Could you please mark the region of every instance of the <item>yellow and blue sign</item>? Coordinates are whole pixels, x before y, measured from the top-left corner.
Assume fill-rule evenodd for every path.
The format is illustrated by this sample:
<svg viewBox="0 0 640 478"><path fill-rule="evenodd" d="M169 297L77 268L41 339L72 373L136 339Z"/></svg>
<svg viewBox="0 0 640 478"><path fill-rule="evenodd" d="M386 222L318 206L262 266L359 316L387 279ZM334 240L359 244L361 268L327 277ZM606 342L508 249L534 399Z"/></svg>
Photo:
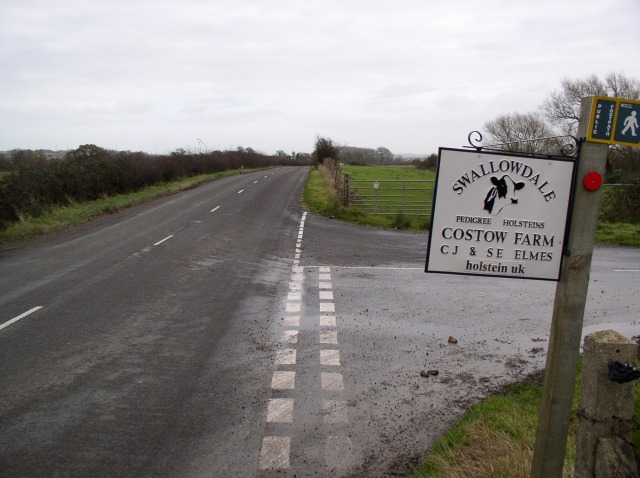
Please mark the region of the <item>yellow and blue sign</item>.
<svg viewBox="0 0 640 478"><path fill-rule="evenodd" d="M633 146L640 146L640 101L617 98L604 97L596 96L593 103L590 121L590 126L587 138L588 141Z"/></svg>

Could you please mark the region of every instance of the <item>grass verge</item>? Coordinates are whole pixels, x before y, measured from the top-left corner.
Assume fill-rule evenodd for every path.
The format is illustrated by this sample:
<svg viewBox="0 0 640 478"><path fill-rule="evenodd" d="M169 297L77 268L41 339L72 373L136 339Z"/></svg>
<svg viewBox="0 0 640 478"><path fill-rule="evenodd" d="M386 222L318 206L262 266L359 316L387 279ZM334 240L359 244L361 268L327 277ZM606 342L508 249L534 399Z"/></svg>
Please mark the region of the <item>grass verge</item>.
<svg viewBox="0 0 640 478"><path fill-rule="evenodd" d="M88 222L100 216L113 213L158 198L196 187L200 185L220 178L239 174L238 169L222 172L195 176L168 183L164 183L151 186L135 193L107 197L94 201L71 204L67 206L54 208L39 217L28 217L0 232L0 244L4 245L16 243L59 231Z"/></svg>
<svg viewBox="0 0 640 478"><path fill-rule="evenodd" d="M461 421L432 446L425 461L416 472L415 478L485 478L490 477L529 478L537 423L542 391L542 376L539 374L528 378L522 382L508 386L501 393L471 407ZM563 476L571 478L575 462L575 442L577 401L572 414L568 449Z"/></svg>
<svg viewBox="0 0 640 478"><path fill-rule="evenodd" d="M472 406L459 423L452 428L430 448L427 454L427 460L421 464L413 478L485 478L494 477L517 478L529 478L533 454L536 430L542 395L542 372L528 378L521 382L508 386L498 394ZM563 478L572 478L576 460L576 439L579 404L582 359L580 359L575 388L563 474ZM640 420L640 384L636 383L634 422ZM636 456L640 456L640 433L637 429L631 434Z"/></svg>
<svg viewBox="0 0 640 478"><path fill-rule="evenodd" d="M596 233L596 242L617 245L624 245L636 247L640 247L640 224L620 223L599 223Z"/></svg>

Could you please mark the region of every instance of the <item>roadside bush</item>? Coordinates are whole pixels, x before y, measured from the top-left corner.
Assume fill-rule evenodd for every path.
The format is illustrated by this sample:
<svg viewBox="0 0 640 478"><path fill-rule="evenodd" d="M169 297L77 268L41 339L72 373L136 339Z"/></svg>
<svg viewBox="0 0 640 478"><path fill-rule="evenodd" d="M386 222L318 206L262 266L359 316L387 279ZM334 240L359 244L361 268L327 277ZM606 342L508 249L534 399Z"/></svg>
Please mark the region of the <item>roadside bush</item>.
<svg viewBox="0 0 640 478"><path fill-rule="evenodd" d="M395 216L391 226L397 229L407 229L411 227L411 219L405 215L400 213Z"/></svg>
<svg viewBox="0 0 640 478"><path fill-rule="evenodd" d="M49 159L41 152L18 150L8 153L10 158L3 157L3 164L10 164L11 168L0 176L0 228L5 228L27 216L38 217L52 207L93 200L112 195L131 193L160 182L173 181L184 177L236 169L293 165L309 165L308 161L293 160L285 156L267 156L253 152L221 151L193 154L180 150L168 155L150 155L140 152L121 152L109 151L94 145L82 145L78 149L68 152L63 159Z"/></svg>
<svg viewBox="0 0 640 478"><path fill-rule="evenodd" d="M602 201L600 211L600 220L604 222L629 222L636 223L640 222L640 181L635 181L634 184L613 186L604 187L603 192Z"/></svg>

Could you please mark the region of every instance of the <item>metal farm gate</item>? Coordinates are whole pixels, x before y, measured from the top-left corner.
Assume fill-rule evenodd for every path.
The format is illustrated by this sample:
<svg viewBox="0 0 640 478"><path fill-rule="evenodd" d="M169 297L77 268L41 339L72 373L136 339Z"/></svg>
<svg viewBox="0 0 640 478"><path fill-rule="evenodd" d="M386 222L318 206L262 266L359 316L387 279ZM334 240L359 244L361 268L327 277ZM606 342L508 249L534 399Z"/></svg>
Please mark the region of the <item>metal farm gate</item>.
<svg viewBox="0 0 640 478"><path fill-rule="evenodd" d="M343 189L345 206L356 208L369 214L387 215L430 216L435 180L360 180L345 178Z"/></svg>

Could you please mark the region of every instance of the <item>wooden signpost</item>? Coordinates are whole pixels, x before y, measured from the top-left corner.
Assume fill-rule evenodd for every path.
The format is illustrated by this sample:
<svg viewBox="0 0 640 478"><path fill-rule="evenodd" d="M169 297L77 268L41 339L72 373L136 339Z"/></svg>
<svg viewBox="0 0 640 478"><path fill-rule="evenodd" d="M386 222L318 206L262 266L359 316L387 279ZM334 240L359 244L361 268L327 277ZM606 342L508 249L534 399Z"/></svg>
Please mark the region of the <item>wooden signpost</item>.
<svg viewBox="0 0 640 478"><path fill-rule="evenodd" d="M601 189L589 190L584 182L588 175L604 176L608 144L587 141L582 143L577 166L577 181L574 193L570 229L567 246L567 256L563 262L560 281L557 283L545 373L542 401L535 444L531 478L562 478L562 473L577 369L592 256L601 198ZM582 100L578 137L585 138L590 127L589 120L594 98L588 97Z"/></svg>

